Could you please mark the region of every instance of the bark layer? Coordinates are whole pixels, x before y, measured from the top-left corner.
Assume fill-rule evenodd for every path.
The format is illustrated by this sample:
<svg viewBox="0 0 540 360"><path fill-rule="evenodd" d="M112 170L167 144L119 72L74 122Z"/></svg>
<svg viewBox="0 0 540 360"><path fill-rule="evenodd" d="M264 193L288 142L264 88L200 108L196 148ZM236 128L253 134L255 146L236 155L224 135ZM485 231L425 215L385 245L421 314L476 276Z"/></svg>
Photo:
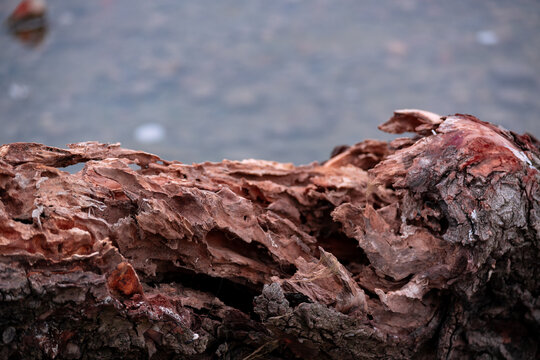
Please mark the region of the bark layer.
<svg viewBox="0 0 540 360"><path fill-rule="evenodd" d="M188 165L112 145L87 142L60 149L28 142L0 146L0 352L1 358L111 359L116 358L257 359L486 358L536 358L539 353L537 342L540 331L539 269L540 227L539 142L530 135L517 135L467 115L441 116L418 110L400 110L381 129L391 132L415 131L417 136L386 142L368 140L349 147L340 147L326 163L301 166L258 160L228 161ZM61 169L84 161L84 169L72 174Z"/></svg>

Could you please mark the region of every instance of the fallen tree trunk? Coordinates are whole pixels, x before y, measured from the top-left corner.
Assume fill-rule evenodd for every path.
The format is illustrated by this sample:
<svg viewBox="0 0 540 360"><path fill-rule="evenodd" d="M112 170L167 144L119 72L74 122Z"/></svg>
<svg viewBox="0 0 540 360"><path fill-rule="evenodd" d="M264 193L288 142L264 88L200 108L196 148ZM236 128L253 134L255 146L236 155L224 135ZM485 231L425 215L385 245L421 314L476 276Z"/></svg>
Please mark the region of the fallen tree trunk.
<svg viewBox="0 0 540 360"><path fill-rule="evenodd" d="M416 137L385 142L368 140L350 147L340 147L326 163L303 166L256 160L230 161L189 165L163 160L151 154L90 142L71 145L67 150L29 143L8 144L0 147L0 356L4 358L81 359L145 358L226 359L263 359L480 358L531 359L539 357L540 312L538 263L540 243L539 141L528 135L520 136L467 115L442 117L425 111L405 110L397 112L381 129L391 132L417 132ZM70 174L61 168L85 161L83 170Z"/></svg>

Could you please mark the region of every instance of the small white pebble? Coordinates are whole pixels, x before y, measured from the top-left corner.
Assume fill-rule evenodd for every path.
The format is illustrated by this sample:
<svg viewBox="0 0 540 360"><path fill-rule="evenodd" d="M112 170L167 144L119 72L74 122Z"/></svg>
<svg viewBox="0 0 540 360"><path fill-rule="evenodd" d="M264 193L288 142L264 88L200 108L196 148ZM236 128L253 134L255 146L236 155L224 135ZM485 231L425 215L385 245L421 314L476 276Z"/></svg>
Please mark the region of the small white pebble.
<svg viewBox="0 0 540 360"><path fill-rule="evenodd" d="M137 127L134 131L134 137L136 141L143 143L156 143L162 141L165 137L166 133L164 128L161 124L155 123L147 123Z"/></svg>
<svg viewBox="0 0 540 360"><path fill-rule="evenodd" d="M9 87L8 93L10 98L14 100L22 100L28 98L30 93L30 90L28 86L23 84L15 83L11 83Z"/></svg>
<svg viewBox="0 0 540 360"><path fill-rule="evenodd" d="M199 334L195 333L193 335L192 341L193 339L193 341L198 339L199 338Z"/></svg>
<svg viewBox="0 0 540 360"><path fill-rule="evenodd" d="M476 34L476 39L478 43L482 45L491 46L496 45L499 41L498 37L497 36L494 31L488 30L481 30L483 31L478 31Z"/></svg>

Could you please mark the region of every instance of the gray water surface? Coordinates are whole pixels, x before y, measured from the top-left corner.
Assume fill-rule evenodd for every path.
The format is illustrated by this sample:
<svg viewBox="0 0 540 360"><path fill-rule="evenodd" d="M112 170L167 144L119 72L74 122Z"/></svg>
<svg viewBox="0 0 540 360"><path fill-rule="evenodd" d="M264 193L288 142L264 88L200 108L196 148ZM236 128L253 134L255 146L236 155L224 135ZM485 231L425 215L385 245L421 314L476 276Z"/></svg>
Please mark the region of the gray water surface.
<svg viewBox="0 0 540 360"><path fill-rule="evenodd" d="M163 157L188 163L208 160L260 158L300 164L327 158L334 145L355 143L367 138L391 139L375 127L389 118L395 108L421 108L441 114L469 113L513 130L540 136L540 1L509 1L342 1L326 0L292 1L273 0L227 1L57 0L47 2L49 30L38 47L27 47L3 29L0 36L0 142L33 141L55 146L81 141L120 142L126 147L150 151ZM5 20L18 2L10 0L0 3L0 17Z"/></svg>

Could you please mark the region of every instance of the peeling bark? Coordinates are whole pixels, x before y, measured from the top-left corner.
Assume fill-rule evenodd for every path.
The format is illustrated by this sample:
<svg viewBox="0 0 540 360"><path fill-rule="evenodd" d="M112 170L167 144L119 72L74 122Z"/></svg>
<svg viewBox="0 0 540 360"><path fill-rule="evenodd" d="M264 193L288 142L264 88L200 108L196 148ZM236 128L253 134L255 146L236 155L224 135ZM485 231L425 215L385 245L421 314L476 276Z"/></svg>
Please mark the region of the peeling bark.
<svg viewBox="0 0 540 360"><path fill-rule="evenodd" d="M538 263L540 243L540 144L533 136L514 134L468 115L441 116L418 110L400 110L380 129L396 133L413 130L417 136L386 142L370 140L338 149L329 161L302 166L257 160L231 161L187 165L142 152L92 142L73 144L66 150L26 142L0 146L0 357L18 359L146 359L269 359L476 358L533 359L539 357L540 312ZM83 170L72 175L61 168L84 161Z"/></svg>

